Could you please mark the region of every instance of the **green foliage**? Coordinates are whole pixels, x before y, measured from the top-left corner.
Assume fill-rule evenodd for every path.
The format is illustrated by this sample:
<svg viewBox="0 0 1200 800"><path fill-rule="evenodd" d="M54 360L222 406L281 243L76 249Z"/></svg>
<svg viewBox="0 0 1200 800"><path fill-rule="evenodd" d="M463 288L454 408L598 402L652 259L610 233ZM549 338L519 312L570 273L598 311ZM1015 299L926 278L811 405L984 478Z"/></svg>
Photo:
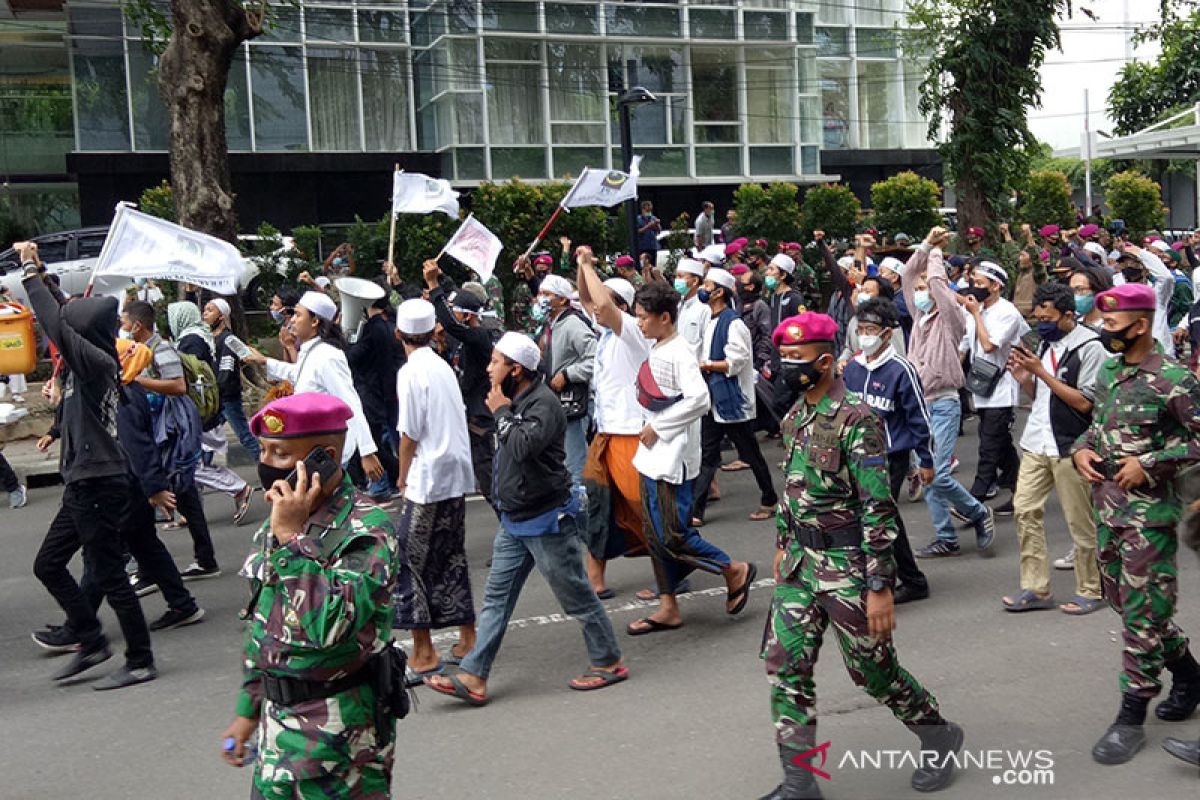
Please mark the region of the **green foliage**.
<svg viewBox="0 0 1200 800"><path fill-rule="evenodd" d="M140 30L145 48L155 55L161 55L166 48L172 29L172 20L168 8L158 0L124 0L122 6L126 17L132 26Z"/></svg>
<svg viewBox="0 0 1200 800"><path fill-rule="evenodd" d="M931 228L942 223L941 215L938 209L941 205L941 191L936 183L911 171L905 171L871 185L871 201L873 208L873 225L890 236L901 231L918 238Z"/></svg>
<svg viewBox="0 0 1200 800"><path fill-rule="evenodd" d="M1 197L0 202L0 247L7 248L11 243L28 239L33 233L33 229L27 226L24 220L20 216L12 201L7 197Z"/></svg>
<svg viewBox="0 0 1200 800"><path fill-rule="evenodd" d="M667 274L673 273L675 268L684 255L694 246L693 236L689 233L690 221L690 216L686 211L676 217L670 224L670 232L663 243L668 252L667 261Z"/></svg>
<svg viewBox="0 0 1200 800"><path fill-rule="evenodd" d="M812 241L812 231L823 230L829 239L849 239L855 233L861 213L861 204L849 187L839 184L824 184L809 188L804 196L799 221L799 228L804 242Z"/></svg>
<svg viewBox="0 0 1200 800"><path fill-rule="evenodd" d="M1127 171L1112 176L1105 185L1105 198L1113 218L1124 220L1132 237L1137 240L1149 231L1162 229L1166 220L1167 208L1163 205L1160 185L1139 172Z"/></svg>
<svg viewBox="0 0 1200 800"><path fill-rule="evenodd" d="M176 212L176 207L172 188L166 181L162 181L158 186L145 189L139 197L138 208L144 213L173 222L177 221Z"/></svg>
<svg viewBox="0 0 1200 800"><path fill-rule="evenodd" d="M305 259L311 262L321 263L322 257L321 243L322 233L320 227L312 225L310 226L296 226L291 232L298 258Z"/></svg>
<svg viewBox="0 0 1200 800"><path fill-rule="evenodd" d="M733 229L736 235L765 238L772 242L789 241L795 236L801 227L801 212L797 199L798 187L794 184L783 182L775 182L765 186L755 183L742 184L734 193L733 205L738 215Z"/></svg>
<svg viewBox="0 0 1200 800"><path fill-rule="evenodd" d="M1137 37L1139 41L1157 40L1162 50L1153 63L1135 61L1125 64L1118 73L1108 95L1109 115L1114 121L1116 132L1123 135L1135 132L1170 116L1200 100L1200 11L1192 7L1185 17L1176 12L1182 4L1165 2L1161 6L1162 24L1145 29Z"/></svg>
<svg viewBox="0 0 1200 800"><path fill-rule="evenodd" d="M1075 217L1071 193L1071 187L1067 177L1063 172L1054 170L1038 170L1030 174L1023 188L1018 194L1018 219L1036 227L1048 224L1055 224L1065 227L1072 227Z"/></svg>
<svg viewBox="0 0 1200 800"><path fill-rule="evenodd" d="M1031 155L1030 165L1030 175L1035 172L1049 170L1061 172L1066 176L1073 192L1083 191L1086 183L1086 169L1083 159L1053 157L1051 146L1042 142ZM1092 159L1092 187L1100 186L1117 171L1113 162L1106 159ZM1017 185L1018 192L1024 190L1025 186Z"/></svg>

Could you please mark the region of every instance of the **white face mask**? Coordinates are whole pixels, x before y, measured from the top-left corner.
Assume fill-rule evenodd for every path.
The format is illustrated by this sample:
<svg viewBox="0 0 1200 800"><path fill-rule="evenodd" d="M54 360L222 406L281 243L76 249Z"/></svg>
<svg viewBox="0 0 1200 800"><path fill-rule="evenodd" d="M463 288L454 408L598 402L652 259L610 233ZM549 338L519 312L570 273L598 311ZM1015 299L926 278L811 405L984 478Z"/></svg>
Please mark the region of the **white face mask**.
<svg viewBox="0 0 1200 800"><path fill-rule="evenodd" d="M861 335L859 338L859 343L863 353L869 356L873 356L879 351L883 344L883 339L881 335Z"/></svg>

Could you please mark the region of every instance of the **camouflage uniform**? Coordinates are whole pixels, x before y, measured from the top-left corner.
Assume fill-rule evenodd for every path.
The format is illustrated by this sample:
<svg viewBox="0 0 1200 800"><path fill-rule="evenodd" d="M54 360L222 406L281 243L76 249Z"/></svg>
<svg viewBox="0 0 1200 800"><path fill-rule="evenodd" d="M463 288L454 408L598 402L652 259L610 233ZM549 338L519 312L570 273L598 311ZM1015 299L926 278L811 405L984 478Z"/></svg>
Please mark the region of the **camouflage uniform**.
<svg viewBox="0 0 1200 800"><path fill-rule="evenodd" d="M389 643L392 624L392 599L398 567L395 535L385 512L357 491L346 474L340 487L309 521L306 533L268 551L271 536L269 519L256 533L261 548L249 555L243 569L255 593L244 648L245 677L235 712L240 716L259 719L253 796L267 798L389 798L395 737L382 744L377 739L375 693L370 685L360 684L325 699L311 699L285 707L264 698L263 676L311 681L335 681L354 674Z"/></svg>
<svg viewBox="0 0 1200 800"><path fill-rule="evenodd" d="M814 408L800 401L782 421L783 440L789 455L785 465L786 497L777 514L777 548L784 551L762 653L772 688L771 703L778 745L801 752L815 746L816 731L814 669L826 627L831 624L852 680L891 709L894 715L920 736L919 726L942 723L936 700L899 664L892 644L869 636L866 612L867 577L880 576L890 588L896 570L891 546L896 534L896 509L889 491L883 425L867 405L837 380ZM860 547L819 550L802 545L795 534L802 529L817 529L826 533L862 525Z"/></svg>
<svg viewBox="0 0 1200 800"><path fill-rule="evenodd" d="M494 274L483 285L488 297L488 302L491 308L502 322L505 321L505 306L502 285Z"/></svg>
<svg viewBox="0 0 1200 800"><path fill-rule="evenodd" d="M1092 425L1075 444L1075 449L1091 449L1102 458L1097 470L1110 477L1119 470L1119 459L1136 455L1149 481L1136 490L1122 490L1112 479L1093 485L1093 504L1098 530L1098 556L1102 593L1123 620L1123 671L1119 681L1121 692L1148 699L1159 693L1161 670L1184 657L1189 641L1173 621L1177 595L1176 528L1182 514L1174 478L1184 468L1200 460L1200 385L1186 368L1167 357L1157 342L1154 350L1138 365L1127 365L1119 355L1100 367Z"/></svg>

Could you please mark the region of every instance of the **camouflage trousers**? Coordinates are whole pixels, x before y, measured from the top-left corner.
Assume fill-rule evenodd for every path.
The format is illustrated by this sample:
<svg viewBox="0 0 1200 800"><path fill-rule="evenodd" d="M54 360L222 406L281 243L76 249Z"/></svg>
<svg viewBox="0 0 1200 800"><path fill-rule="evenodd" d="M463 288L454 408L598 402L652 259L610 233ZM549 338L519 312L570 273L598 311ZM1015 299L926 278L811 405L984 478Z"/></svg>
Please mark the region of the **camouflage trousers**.
<svg viewBox="0 0 1200 800"><path fill-rule="evenodd" d="M762 653L771 687L771 707L778 745L802 751L815 746L816 726L814 670L826 629L831 625L851 679L879 702L888 706L896 717L915 733L919 726L942 722L936 701L913 676L900 666L892 644L869 636L864 587L857 581L829 591L815 591L816 582L804 574L809 568L802 562L799 575L777 583L767 624Z"/></svg>
<svg viewBox="0 0 1200 800"><path fill-rule="evenodd" d="M1181 657L1188 646L1187 636L1173 622L1177 597L1177 569L1175 556L1179 544L1174 527L1112 527L1100 523L1098 527L1098 553L1102 595L1123 619L1123 668L1119 681L1120 691L1148 699L1157 695L1161 688L1160 676L1165 664Z"/></svg>
<svg viewBox="0 0 1200 800"><path fill-rule="evenodd" d="M394 755L394 736L384 748L377 745L374 711L374 693L369 686L359 686L326 699L312 700L285 707L264 700L257 738L258 750L251 797L272 800L384 800L389 797Z"/></svg>

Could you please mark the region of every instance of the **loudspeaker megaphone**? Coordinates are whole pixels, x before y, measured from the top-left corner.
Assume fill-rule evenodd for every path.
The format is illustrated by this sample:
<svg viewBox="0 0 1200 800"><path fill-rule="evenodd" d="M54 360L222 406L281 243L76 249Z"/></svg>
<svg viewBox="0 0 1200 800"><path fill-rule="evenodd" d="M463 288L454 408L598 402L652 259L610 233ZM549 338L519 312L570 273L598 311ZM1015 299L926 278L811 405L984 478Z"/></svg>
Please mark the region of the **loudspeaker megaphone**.
<svg viewBox="0 0 1200 800"><path fill-rule="evenodd" d="M335 280L335 285L341 296L342 328L351 343L356 342L366 319L366 311L371 304L385 296L385 290L376 283L365 279L350 277L343 277Z"/></svg>

